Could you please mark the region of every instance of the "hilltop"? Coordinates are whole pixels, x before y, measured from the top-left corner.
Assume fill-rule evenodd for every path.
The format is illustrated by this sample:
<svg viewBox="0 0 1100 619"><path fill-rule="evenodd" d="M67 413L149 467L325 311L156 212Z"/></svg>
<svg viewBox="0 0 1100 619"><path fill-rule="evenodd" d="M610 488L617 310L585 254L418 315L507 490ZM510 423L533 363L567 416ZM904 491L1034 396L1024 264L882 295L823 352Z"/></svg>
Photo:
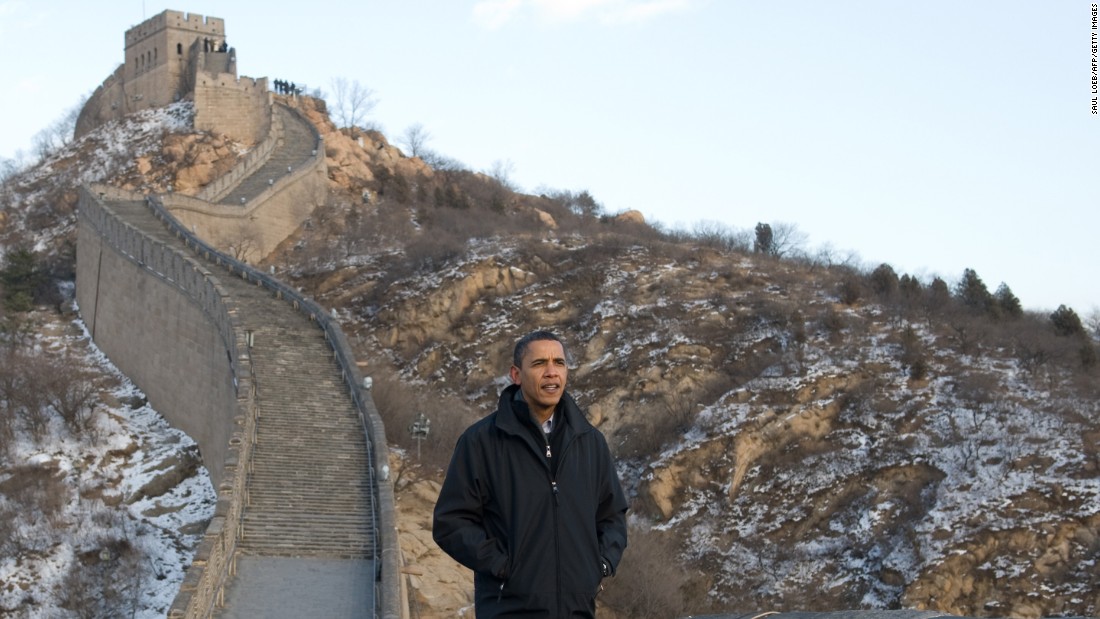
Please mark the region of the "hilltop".
<svg viewBox="0 0 1100 619"><path fill-rule="evenodd" d="M260 264L314 297L337 316L375 381L374 398L403 457L397 484L399 503L427 506L459 429L489 410L505 381L510 347L517 335L538 327L556 328L572 345L570 389L611 441L632 503L632 542L621 571L601 598L607 617L664 617L691 612L922 607L969 616L1085 616L1100 613L1100 404L1096 342L1077 320L1019 312L1009 293L990 294L972 272L955 285L896 274L887 265L870 272L823 258L783 259L732 228L676 232L649 225L636 214L609 214L585 191L515 192L504 177L472 171L441 156L408 157L379 132L336 128L321 101L306 97L299 105L324 136L330 185L323 207ZM95 180L139 190L195 192L234 163L248 146L190 127L188 105L168 107L151 127L120 132L116 122L92 132L64 151L4 183L5 216L0 234L6 249L33 247L46 276L56 283L70 277L75 184ZM463 571L439 568L446 563L422 537L423 512L403 515L405 560L428 570L412 582L424 616L446 616L462 603ZM418 448L404 430L419 413L433 420L431 436ZM58 302L65 289L46 286L36 300Z"/></svg>

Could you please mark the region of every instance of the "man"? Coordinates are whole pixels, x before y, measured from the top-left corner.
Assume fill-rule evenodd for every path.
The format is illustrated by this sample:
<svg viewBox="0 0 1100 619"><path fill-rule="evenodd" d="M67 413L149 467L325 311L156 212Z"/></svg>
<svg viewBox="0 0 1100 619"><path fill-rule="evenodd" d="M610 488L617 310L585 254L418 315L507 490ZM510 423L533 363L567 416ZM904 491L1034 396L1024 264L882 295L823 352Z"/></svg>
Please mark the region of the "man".
<svg viewBox="0 0 1100 619"><path fill-rule="evenodd" d="M477 619L497 617L566 618L595 616L595 598L603 578L614 574L627 543L626 503L604 436L589 423L566 389L568 370L563 342L550 331L536 331L520 339L515 346L510 374L513 383L502 392L495 412L468 427L458 441L434 511L433 538L445 552L475 572L475 606Z"/></svg>

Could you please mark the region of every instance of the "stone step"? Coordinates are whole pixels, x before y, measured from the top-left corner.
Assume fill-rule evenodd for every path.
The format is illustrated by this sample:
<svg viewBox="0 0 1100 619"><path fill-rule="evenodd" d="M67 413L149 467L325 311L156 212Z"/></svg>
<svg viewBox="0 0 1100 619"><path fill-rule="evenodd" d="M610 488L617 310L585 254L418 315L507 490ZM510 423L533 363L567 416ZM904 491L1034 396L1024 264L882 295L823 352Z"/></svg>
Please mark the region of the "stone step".
<svg viewBox="0 0 1100 619"><path fill-rule="evenodd" d="M302 165L311 157L315 145L312 133L306 125L282 105L276 105L273 112L278 114L284 128L284 138L272 152L267 162L230 192L220 203L230 205L241 204L241 198L246 203L270 187L272 182L276 182Z"/></svg>
<svg viewBox="0 0 1100 619"><path fill-rule="evenodd" d="M365 558L375 553L372 499L375 490L368 482L369 467L366 435L324 334L315 322L266 290L207 263L238 307L238 324L253 331L255 344L249 351L255 376L258 411L255 447L249 480L249 500L242 513L244 536L238 546L245 554L275 556L319 556ZM283 109L287 138L268 163L275 166L296 165L310 156L312 136ZM155 218L143 202L111 203L111 207L123 218L157 240L181 249L185 246ZM268 188L262 171L235 189L253 197Z"/></svg>

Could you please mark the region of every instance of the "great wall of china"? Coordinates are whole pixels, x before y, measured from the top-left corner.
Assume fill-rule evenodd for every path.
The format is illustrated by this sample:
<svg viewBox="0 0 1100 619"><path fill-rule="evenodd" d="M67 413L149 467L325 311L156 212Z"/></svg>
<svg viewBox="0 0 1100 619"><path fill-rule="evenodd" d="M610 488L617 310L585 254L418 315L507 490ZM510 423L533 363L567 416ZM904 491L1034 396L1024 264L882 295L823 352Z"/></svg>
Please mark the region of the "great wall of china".
<svg viewBox="0 0 1100 619"><path fill-rule="evenodd" d="M95 342L147 395L155 409L195 439L219 494L216 513L168 615L172 617L246 616L260 612L248 594L265 586L257 577L289 588L305 559L349 575L358 585L337 600L314 581L313 611L325 614L325 602L357 605L357 616L402 617L392 488L385 479L388 461L384 430L345 337L324 310L289 287L235 259L264 255L294 230L324 197L327 174L320 135L293 107L293 98L277 97L267 90L267 79L236 78L235 51L224 45L224 23L218 19L166 11L127 31L126 61L87 102L78 124L77 135L127 113L193 97L196 127L227 134L256 145L235 169L193 197L179 195L141 196L102 186L82 188L79 208L76 299Z"/></svg>
<svg viewBox="0 0 1100 619"><path fill-rule="evenodd" d="M170 611L168 617L332 616L407 617L385 430L340 327L322 308L279 281L248 266L247 259L265 255L292 233L324 198L327 179L323 143L316 129L294 108L294 97L271 94L266 80L236 77L236 51L226 44L224 20L166 10L126 31L125 61L89 99L77 122L77 136L132 112L188 98L194 101L196 129L222 133L255 145L237 167L192 197L174 194L145 196L103 186L82 187L79 205L77 260L77 299L83 319L98 346L145 392L154 408L196 440L218 493L216 512ZM721 615L721 619L841 619L927 619L949 616L939 612L902 610L823 613L758 613Z"/></svg>

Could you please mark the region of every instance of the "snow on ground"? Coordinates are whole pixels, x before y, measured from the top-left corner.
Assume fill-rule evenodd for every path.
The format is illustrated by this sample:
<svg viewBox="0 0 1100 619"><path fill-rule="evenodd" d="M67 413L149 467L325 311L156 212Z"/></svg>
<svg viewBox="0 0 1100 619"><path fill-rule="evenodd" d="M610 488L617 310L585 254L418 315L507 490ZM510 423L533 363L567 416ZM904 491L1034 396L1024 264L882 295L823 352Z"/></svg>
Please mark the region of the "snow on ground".
<svg viewBox="0 0 1100 619"><path fill-rule="evenodd" d="M78 319L70 325L58 324L47 335L37 335L33 347L39 355L69 354L68 362L80 362L107 378L110 386L99 393L88 430L78 437L54 414L45 433L38 439L19 426L0 463L0 516L12 534L0 554L0 614L31 617L82 617L64 606L103 609L97 616L123 615L141 618L165 617L214 509L216 494L206 470L199 465L196 445L188 436L173 428L147 404L142 393L111 364L92 342ZM38 488L16 492L28 475L38 477ZM2 414L13 414L6 402Z"/></svg>
<svg viewBox="0 0 1100 619"><path fill-rule="evenodd" d="M1047 524L1086 519L1100 512L1100 480L1080 475L1087 448L1080 419L1096 415L1096 403L1052 401L1049 394L1034 390L1011 361L978 356L964 359L962 372L946 352L931 363L931 378L924 387L880 386L878 393L908 394L893 410L867 405L846 409L847 421L837 422L827 441L836 448L775 463L765 472L758 464L747 472L742 492L727 500L723 483L689 491L678 510L656 528L690 530L688 545L700 555L722 556L725 567L716 580L734 590L743 585L745 566L759 562L762 549L747 543L722 543L722 539L754 540L806 521L814 508L807 498L828 496L854 479L871 479L877 470L923 466L939 477L924 490L919 508L869 488L847 508L839 510L824 523L825 535L798 544L789 551L771 549L771 567L756 584L760 591L773 592L811 582L809 574L836 576L820 586L855 588L854 582L868 583L861 603L871 609L896 603L898 591L877 579L884 565L911 582L926 569L941 562L987 531L1040 530ZM851 370L824 355L809 355L801 376L769 377L767 372L742 387L751 397L741 402L719 402L701 412L698 426L657 460L636 484L653 476L653 472L683 454L699 450L705 442L753 430L763 394L796 393L822 376L846 376ZM905 370L881 338L871 337L849 365L893 367L880 372L881 380L905 383ZM995 569L1000 578L1018 577L1032 569L1035 558L1024 554L1000 558L982 569ZM961 392L972 376L988 378L988 402L977 402ZM1029 494L1057 498L1062 507L1057 513L1023 507ZM1054 583L1063 596L1081 591L1082 583ZM905 543L906 536L889 537L910 527L920 544ZM925 510L905 525L914 509ZM728 501L726 509L711 509Z"/></svg>

